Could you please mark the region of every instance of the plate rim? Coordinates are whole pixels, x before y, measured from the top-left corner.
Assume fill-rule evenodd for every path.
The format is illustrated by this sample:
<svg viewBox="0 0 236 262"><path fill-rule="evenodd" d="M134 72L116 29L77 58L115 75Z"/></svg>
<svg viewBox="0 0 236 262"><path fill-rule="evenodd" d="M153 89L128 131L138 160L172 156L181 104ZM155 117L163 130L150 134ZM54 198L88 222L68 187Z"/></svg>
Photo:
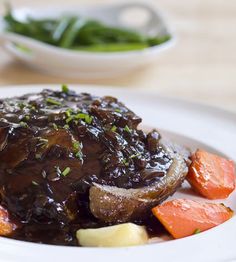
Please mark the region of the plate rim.
<svg viewBox="0 0 236 262"><path fill-rule="evenodd" d="M30 243L22 241L7 239L0 237L0 242L5 247L14 245L16 247L21 247L23 246L27 248L37 249L42 251L48 249L55 251L63 250L68 255L69 251L73 250L73 256L82 254L86 258L91 251L100 258L102 258L102 253L106 250L109 254L110 258L116 254L120 257L121 254L131 257L135 256L134 251L140 255L138 257L136 253L137 261L142 261L141 258L143 259L147 253L158 254L158 250L161 251L161 255L164 255L164 251L170 250L173 248L184 246L188 242L197 243L204 251L204 246L197 239L202 239L202 235L210 239L209 235L217 236L221 235L220 243L225 240L225 236L220 233L226 228L228 230L232 229L233 225L236 229L236 217L234 217L219 227L213 228L208 232L186 238L171 241L143 246L124 248L86 248L58 246L47 245L45 244ZM207 105L196 102L185 101L184 99L171 97L172 96L166 96L155 94L155 96L159 98L174 101L180 104L185 104L199 108L200 107L202 111L210 110L215 115L214 111L223 115L227 115L231 119L236 119L236 113L209 105ZM144 95L151 96L154 94L138 90L128 90L124 87L119 88L119 87L91 85L68 84L72 89L83 88L90 90L97 89L101 89L109 91L111 90L125 92L126 94L130 94L134 93L140 96ZM61 84L29 84L25 85L10 85L0 86L0 90L4 91L4 89L18 89L26 90L50 88L56 89L60 88ZM228 255L220 259L232 259L236 258L236 251L229 253ZM193 257L191 257L192 261L211 261L212 257L207 257L206 260L197 260ZM182 260L175 259L175 261L188 261L189 257L180 258ZM0 98L4 97L1 93ZM113 258L114 261L119 261L114 258ZM236 233L234 239L236 241ZM143 252L138 252L138 249L140 250ZM58 261L62 261L59 257ZM221 260L213 260L216 261L223 261ZM108 261L107 259L102 261Z"/></svg>

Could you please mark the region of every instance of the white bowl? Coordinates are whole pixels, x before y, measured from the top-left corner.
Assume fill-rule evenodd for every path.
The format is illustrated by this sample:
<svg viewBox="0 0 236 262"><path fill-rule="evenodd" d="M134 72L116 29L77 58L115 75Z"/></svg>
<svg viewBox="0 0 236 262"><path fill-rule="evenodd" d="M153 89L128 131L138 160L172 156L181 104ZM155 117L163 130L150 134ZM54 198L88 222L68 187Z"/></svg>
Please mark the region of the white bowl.
<svg viewBox="0 0 236 262"><path fill-rule="evenodd" d="M69 77L92 78L109 78L122 75L151 63L157 59L159 53L169 48L174 42L174 37L168 28L161 14L154 7L144 3L124 3L122 4L88 6L58 7L39 9L18 9L14 10L14 15L19 19L23 20L28 16L35 18L58 17L65 13L70 14L77 15L81 17L92 18L97 19L111 25L120 27L125 26L134 29L143 34L151 36L169 34L171 39L162 44L141 50L136 51L116 52L109 53L101 52L97 53L81 51L76 51L55 47L51 45L17 34L4 31L4 21L0 18L0 44L12 55L19 60L33 68L35 68L46 73L57 75L63 75ZM125 21L121 18L135 10L140 9L140 11L146 12L146 18L143 24L137 26L125 23ZM20 50L17 46L24 46ZM141 15L139 21L141 20Z"/></svg>
<svg viewBox="0 0 236 262"><path fill-rule="evenodd" d="M73 261L120 262L143 262L147 261L170 262L236 262L236 251L235 247L236 239L236 214L231 219L221 225L202 233L181 239L176 240L164 241L160 239L161 243L154 243L142 246L138 246L125 248L95 248L56 246L41 244L29 243L0 237L0 262L44 262L53 261L58 262ZM162 134L176 142L187 146L194 150L197 148L203 148L212 152L224 155L236 162L236 149L235 145L236 137L236 114L223 111L216 108L195 104L183 101L135 91L130 91L111 87L89 86L79 86L75 85L69 87L78 92L88 92L97 96L113 95L123 102L131 109L143 118L143 125L160 128ZM60 89L60 86L46 85L36 85L21 87L18 86L1 88L0 98L34 92L38 92L46 88ZM208 201L196 195L191 195L185 190L179 190L171 198L191 198L201 201ZM216 201L222 202L231 207L235 212L236 208L236 191L233 192L228 199Z"/></svg>

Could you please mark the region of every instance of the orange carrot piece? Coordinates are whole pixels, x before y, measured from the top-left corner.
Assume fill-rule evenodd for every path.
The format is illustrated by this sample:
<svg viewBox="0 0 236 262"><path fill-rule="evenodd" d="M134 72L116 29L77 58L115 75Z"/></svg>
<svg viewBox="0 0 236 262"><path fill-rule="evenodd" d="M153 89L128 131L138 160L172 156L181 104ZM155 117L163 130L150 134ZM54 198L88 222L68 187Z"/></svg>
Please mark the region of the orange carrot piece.
<svg viewBox="0 0 236 262"><path fill-rule="evenodd" d="M235 169L233 161L228 160L219 156L212 154L202 150L197 150L192 156L192 163L190 167L189 172L187 176L187 180L191 185L193 189L203 196L209 199L223 199L228 197L231 192L235 190Z"/></svg>
<svg viewBox="0 0 236 262"><path fill-rule="evenodd" d="M181 238L195 234L207 230L216 226L224 222L229 219L233 216L233 211L222 204L207 203L203 203L191 200L183 199L177 199L170 201L166 202L152 209L153 214L155 215L171 235L175 238Z"/></svg>
<svg viewBox="0 0 236 262"><path fill-rule="evenodd" d="M6 236L10 234L15 230L17 226L13 223L12 224L9 220L9 216L8 211L1 206L0 207L0 236Z"/></svg>

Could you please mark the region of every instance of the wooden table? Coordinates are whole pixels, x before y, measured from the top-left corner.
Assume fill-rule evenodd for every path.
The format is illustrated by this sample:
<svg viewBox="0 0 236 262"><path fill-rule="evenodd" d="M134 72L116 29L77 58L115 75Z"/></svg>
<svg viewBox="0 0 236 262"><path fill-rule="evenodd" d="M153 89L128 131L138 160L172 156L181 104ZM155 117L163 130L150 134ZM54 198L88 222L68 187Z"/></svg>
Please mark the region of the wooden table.
<svg viewBox="0 0 236 262"><path fill-rule="evenodd" d="M196 0L156 0L151 2L162 9L177 35L178 39L177 45L169 51L162 54L153 66L131 75L118 79L93 81L76 79L68 79L40 74L27 68L22 65L15 62L0 48L0 85L43 83L80 83L109 85L120 86L135 90L140 89L163 95L180 97L186 99L214 105L236 112L236 12L236 0L206 0L202 1ZM73 3L99 3L112 2L109 0L82 0L67 0L66 2L61 0L40 1L24 0L11 0L14 7L31 6L46 4L55 5ZM1 2L0 13L4 12Z"/></svg>

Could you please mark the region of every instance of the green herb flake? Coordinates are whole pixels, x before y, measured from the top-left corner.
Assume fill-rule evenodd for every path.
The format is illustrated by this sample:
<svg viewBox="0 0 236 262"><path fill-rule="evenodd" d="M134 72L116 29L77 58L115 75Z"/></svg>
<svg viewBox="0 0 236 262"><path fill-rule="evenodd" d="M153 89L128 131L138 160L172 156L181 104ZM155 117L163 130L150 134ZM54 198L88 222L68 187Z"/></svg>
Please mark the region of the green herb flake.
<svg viewBox="0 0 236 262"><path fill-rule="evenodd" d="M28 124L26 122L22 121L19 123L21 127L27 128L28 126Z"/></svg>
<svg viewBox="0 0 236 262"><path fill-rule="evenodd" d="M46 100L47 104L60 106L61 104L62 103L52 98L47 98Z"/></svg>
<svg viewBox="0 0 236 262"><path fill-rule="evenodd" d="M66 123L69 124L74 118L75 117L71 116L66 119Z"/></svg>
<svg viewBox="0 0 236 262"><path fill-rule="evenodd" d="M124 132L125 131L129 133L131 133L131 129L126 125L124 128Z"/></svg>
<svg viewBox="0 0 236 262"><path fill-rule="evenodd" d="M75 154L76 158L77 158L81 160L83 159L83 155L81 151L79 151Z"/></svg>
<svg viewBox="0 0 236 262"><path fill-rule="evenodd" d="M38 140L39 138L39 143L36 145L39 147L45 147L48 142L48 139L46 139L39 137Z"/></svg>
<svg viewBox="0 0 236 262"><path fill-rule="evenodd" d="M19 103L18 106L22 111L27 105L26 104L22 102L23 103Z"/></svg>
<svg viewBox="0 0 236 262"><path fill-rule="evenodd" d="M197 234L201 233L201 231L198 227L194 232L193 234Z"/></svg>
<svg viewBox="0 0 236 262"><path fill-rule="evenodd" d="M32 105L29 105L30 110L35 111L36 111L36 107Z"/></svg>
<svg viewBox="0 0 236 262"><path fill-rule="evenodd" d="M69 117L71 116L72 110L73 109L67 109L65 112L66 116Z"/></svg>
<svg viewBox="0 0 236 262"><path fill-rule="evenodd" d="M114 124L111 129L112 132L116 132L117 128Z"/></svg>
<svg viewBox="0 0 236 262"><path fill-rule="evenodd" d="M57 131L59 130L58 126L54 123L52 124L54 129Z"/></svg>
<svg viewBox="0 0 236 262"><path fill-rule="evenodd" d="M129 161L128 163L127 159L123 159L122 162L125 166L129 166Z"/></svg>
<svg viewBox="0 0 236 262"><path fill-rule="evenodd" d="M138 154L134 154L130 156L130 159L132 159L137 157L141 155L141 153L136 153Z"/></svg>
<svg viewBox="0 0 236 262"><path fill-rule="evenodd" d="M67 93L69 93L69 89L67 85L65 84L63 84L61 88L63 93L69 94Z"/></svg>
<svg viewBox="0 0 236 262"><path fill-rule="evenodd" d="M82 159L83 155L81 150L82 148L82 146L80 142L77 141L73 143L73 150L74 148L76 158Z"/></svg>
<svg viewBox="0 0 236 262"><path fill-rule="evenodd" d="M70 167L66 167L62 173L61 173L63 177L64 175L64 177L68 175L71 171Z"/></svg>
<svg viewBox="0 0 236 262"><path fill-rule="evenodd" d="M66 124L66 126L65 124L63 128L68 130L69 129L69 125Z"/></svg>
<svg viewBox="0 0 236 262"><path fill-rule="evenodd" d="M86 115L85 120L85 121L87 124L91 124L93 119L93 117L88 115Z"/></svg>
<svg viewBox="0 0 236 262"><path fill-rule="evenodd" d="M31 120L30 119L30 116L27 115L23 118L27 121Z"/></svg>
<svg viewBox="0 0 236 262"><path fill-rule="evenodd" d="M74 118L77 119L85 119L85 118L87 114L81 113L79 113L75 115Z"/></svg>
<svg viewBox="0 0 236 262"><path fill-rule="evenodd" d="M75 151L79 150L81 147L80 148L80 144L77 140L76 142L73 142L73 147Z"/></svg>
<svg viewBox="0 0 236 262"><path fill-rule="evenodd" d="M32 183L33 185L38 186L39 184L35 181L33 179Z"/></svg>
<svg viewBox="0 0 236 262"><path fill-rule="evenodd" d="M79 113L75 115L74 118L76 119L80 119L84 120L87 124L91 124L93 119L93 117L87 114L83 113Z"/></svg>
<svg viewBox="0 0 236 262"><path fill-rule="evenodd" d="M119 113L122 113L122 110L118 108L117 109L116 107L115 112Z"/></svg>

